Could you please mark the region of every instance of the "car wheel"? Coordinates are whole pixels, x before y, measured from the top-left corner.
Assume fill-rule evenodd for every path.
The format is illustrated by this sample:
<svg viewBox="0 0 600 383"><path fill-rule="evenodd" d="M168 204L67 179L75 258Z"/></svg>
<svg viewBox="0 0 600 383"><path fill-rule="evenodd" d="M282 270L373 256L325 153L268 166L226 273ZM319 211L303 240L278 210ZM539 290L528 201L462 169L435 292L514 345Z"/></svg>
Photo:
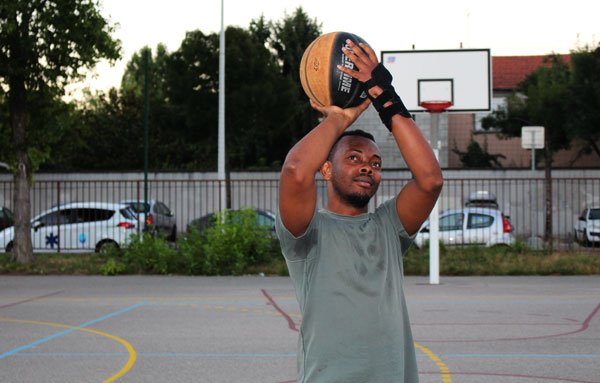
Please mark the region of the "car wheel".
<svg viewBox="0 0 600 383"><path fill-rule="evenodd" d="M98 253L106 253L112 249L114 249L119 250L119 246L115 241L111 240L101 240L96 246L95 251Z"/></svg>
<svg viewBox="0 0 600 383"><path fill-rule="evenodd" d="M171 241L175 242L177 237L177 230L176 225L174 225L171 232L170 236L168 238L169 241Z"/></svg>
<svg viewBox="0 0 600 383"><path fill-rule="evenodd" d="M11 253L13 249L13 242L11 242L13 241L9 242L5 249L7 253Z"/></svg>
<svg viewBox="0 0 600 383"><path fill-rule="evenodd" d="M589 247L590 246L590 242L588 238L586 229L584 229L582 235L582 243L585 247Z"/></svg>

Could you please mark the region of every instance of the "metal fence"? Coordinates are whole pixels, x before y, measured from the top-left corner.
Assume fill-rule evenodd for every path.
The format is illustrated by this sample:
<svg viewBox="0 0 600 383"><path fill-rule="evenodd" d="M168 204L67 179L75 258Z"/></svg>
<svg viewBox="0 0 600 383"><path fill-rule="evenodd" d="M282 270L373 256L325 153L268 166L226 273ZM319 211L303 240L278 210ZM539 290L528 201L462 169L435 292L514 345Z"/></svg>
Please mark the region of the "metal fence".
<svg viewBox="0 0 600 383"><path fill-rule="evenodd" d="M470 192L485 191L495 194L500 210L509 218L515 238L524 241L532 237L545 238L546 222L546 197L548 193L551 201L551 241L560 246L571 246L574 242L574 230L581 212L586 207L600 204L600 178L479 178L459 179L446 179L439 203L440 212L463 207ZM144 181L104 181L35 181L30 190L31 205L31 217L35 216L55 206L70 202L118 202L128 199L144 199ZM148 182L148 199L160 200L171 209L175 216L179 235L186 231L190 221L219 210L221 205L221 182L216 180L153 180ZM231 208L252 207L273 211L277 211L279 181L275 179L239 179L229 181L227 187ZM369 205L371 209L395 195L410 179L383 179L378 192ZM13 200L13 182L0 182L0 204L14 211ZM319 179L317 183L318 206L322 207L327 199L325 181Z"/></svg>

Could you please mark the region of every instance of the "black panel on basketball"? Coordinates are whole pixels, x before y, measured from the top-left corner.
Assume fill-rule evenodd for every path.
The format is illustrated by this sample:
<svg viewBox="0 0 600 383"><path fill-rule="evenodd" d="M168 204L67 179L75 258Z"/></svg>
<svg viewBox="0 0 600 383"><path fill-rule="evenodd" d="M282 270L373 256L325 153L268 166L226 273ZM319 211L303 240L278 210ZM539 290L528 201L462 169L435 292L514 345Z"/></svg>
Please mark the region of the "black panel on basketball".
<svg viewBox="0 0 600 383"><path fill-rule="evenodd" d="M346 40L349 39L357 45L361 43L367 44L362 38L351 33L345 32L340 32L336 37L333 44L331 53L330 92L332 104L344 108L357 106L363 102L367 97L359 81L351 76L337 69L337 64L352 69L357 70L352 62L342 51L342 47L346 45Z"/></svg>

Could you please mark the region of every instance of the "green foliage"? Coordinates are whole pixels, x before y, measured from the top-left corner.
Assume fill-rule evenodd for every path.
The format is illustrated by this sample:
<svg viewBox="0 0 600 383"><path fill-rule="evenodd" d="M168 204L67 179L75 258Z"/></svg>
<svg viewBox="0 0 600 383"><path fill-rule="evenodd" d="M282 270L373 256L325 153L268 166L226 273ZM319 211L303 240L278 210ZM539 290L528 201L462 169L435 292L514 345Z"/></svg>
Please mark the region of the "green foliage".
<svg viewBox="0 0 600 383"><path fill-rule="evenodd" d="M570 85L571 89L569 101L569 108L572 112L570 116L569 128L573 130L574 134L583 142L581 153L589 153L593 151L600 157L600 149L597 144L600 139L600 106L600 44L594 49L587 46L571 53L572 76Z"/></svg>
<svg viewBox="0 0 600 383"><path fill-rule="evenodd" d="M519 84L520 91L507 98L506 106L483 119L482 124L485 129L494 128L499 128L503 137L520 137L522 126L545 126L545 138L550 153L569 148L573 135L567 124L573 115L569 112L570 78L571 71L569 67L559 55L550 55L545 60L545 64L526 76L524 80ZM547 162L552 160L548 157Z"/></svg>
<svg viewBox="0 0 600 383"><path fill-rule="evenodd" d="M214 275L238 275L251 272L257 272L263 267L269 268L271 273L284 274L288 271L281 268L282 258L278 242L267 228L258 224L257 212L248 208L240 211L228 212L217 216L212 226L201 232L194 228L179 239L176 246L159 237L154 237L147 233L140 237L133 234L128 246L120 250L112 249L105 254L107 260L100 270L103 275L112 275L128 273L157 274Z"/></svg>
<svg viewBox="0 0 600 383"><path fill-rule="evenodd" d="M597 253L560 252L548 253L544 251L531 250L520 241L511 246L497 246L489 248L474 247L455 248L449 249L440 243L440 274L450 276L497 275L592 275L600 273L600 258ZM429 275L429 247L419 249L412 247L403 257L405 275Z"/></svg>
<svg viewBox="0 0 600 383"><path fill-rule="evenodd" d="M203 261L202 270L205 275L222 275L226 274L239 275L249 266L265 262L268 258L271 240L271 235L266 227L257 224L257 214L254 210L245 208L239 211L226 211L218 216L210 227L205 230L206 241L203 245Z"/></svg>
<svg viewBox="0 0 600 383"><path fill-rule="evenodd" d="M503 168L498 158L507 158L501 154L490 154L487 150L487 140L485 143L483 149L471 136L471 140L467 148L466 152L462 152L455 147L453 150L459 157L465 168Z"/></svg>
<svg viewBox="0 0 600 383"><path fill-rule="evenodd" d="M137 235L132 235L127 247L121 250L121 262L127 266L121 269L130 273L170 274L177 271L179 264L179 257L177 252L163 237L154 237L148 233L144 233L141 237Z"/></svg>

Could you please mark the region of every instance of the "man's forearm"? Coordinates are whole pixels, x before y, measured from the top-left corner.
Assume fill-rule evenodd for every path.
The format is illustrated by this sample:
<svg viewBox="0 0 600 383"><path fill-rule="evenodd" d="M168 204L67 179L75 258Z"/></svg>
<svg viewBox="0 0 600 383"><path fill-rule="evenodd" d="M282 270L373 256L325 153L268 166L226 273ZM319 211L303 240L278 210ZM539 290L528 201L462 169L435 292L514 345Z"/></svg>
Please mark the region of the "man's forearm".
<svg viewBox="0 0 600 383"><path fill-rule="evenodd" d="M426 191L435 191L442 180L442 173L438 162L429 144L416 124L412 119L403 117L399 115L395 115L392 119L391 129L397 144L408 167L412 173L415 181L420 188Z"/></svg>
<svg viewBox="0 0 600 383"><path fill-rule="evenodd" d="M288 167L293 167L296 172L300 172L312 177L320 168L325 161L331 148L335 142L348 126L348 125L343 117L333 114L327 117L316 127L298 142L294 146L287 155L284 165L284 170Z"/></svg>

